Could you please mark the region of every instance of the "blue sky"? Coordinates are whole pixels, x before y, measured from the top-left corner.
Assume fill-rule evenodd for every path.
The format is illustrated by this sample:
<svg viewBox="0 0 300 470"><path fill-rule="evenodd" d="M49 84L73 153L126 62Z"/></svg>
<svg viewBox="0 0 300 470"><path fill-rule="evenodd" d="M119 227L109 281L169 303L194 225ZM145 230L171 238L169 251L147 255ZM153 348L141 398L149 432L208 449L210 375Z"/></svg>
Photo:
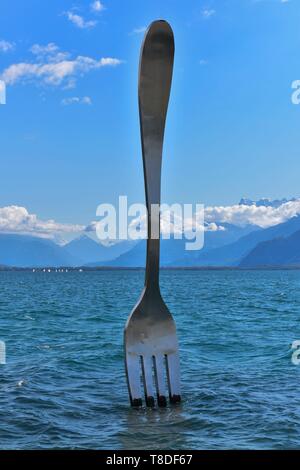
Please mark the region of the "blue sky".
<svg viewBox="0 0 300 470"><path fill-rule="evenodd" d="M7 79L7 104L0 107L1 176L0 193L0 206L24 206L31 213L45 219L52 218L59 222L85 224L94 219L97 205L104 202L116 203L119 195L127 194L130 202L143 202L144 196L137 102L137 67L143 28L155 19L164 18L170 22L174 30L176 46L174 77L167 124L163 164L162 194L165 202L197 202L209 205L229 205L238 202L241 196L274 198L300 196L299 185L300 164L299 153L300 107L291 103L291 83L300 78L300 45L299 22L300 5L299 1L263 0L184 0L104 0L92 9L92 1L42 0L1 0L0 15L0 75ZM52 65L63 61L72 62L73 73L60 72Z"/></svg>

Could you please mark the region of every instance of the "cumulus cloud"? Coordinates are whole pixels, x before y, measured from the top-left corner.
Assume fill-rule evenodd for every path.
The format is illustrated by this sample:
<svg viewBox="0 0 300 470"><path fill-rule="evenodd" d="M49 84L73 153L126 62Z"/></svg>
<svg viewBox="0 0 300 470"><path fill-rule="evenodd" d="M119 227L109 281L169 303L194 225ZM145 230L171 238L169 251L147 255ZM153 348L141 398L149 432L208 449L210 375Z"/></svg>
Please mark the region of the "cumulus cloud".
<svg viewBox="0 0 300 470"><path fill-rule="evenodd" d="M79 97L75 96L76 97L72 97L66 98L61 101L62 105L66 106L74 104L80 104L91 105L92 103L92 101L90 97L88 96L83 97Z"/></svg>
<svg viewBox="0 0 300 470"><path fill-rule="evenodd" d="M179 205L177 210L173 205L168 210L161 206L161 232L162 236L170 234L177 235L189 233L219 231L226 231L225 224L230 224L242 227L249 225L253 225L265 228L285 222L293 217L300 215L300 199L286 202L277 207L271 206L260 206L243 204L228 206L214 206L202 207L195 211L195 207L191 206L187 214L186 209ZM144 237L147 227L147 218L145 210L137 209L138 213L134 212L134 217L128 221L128 227L130 232L140 232L142 238ZM102 224L102 220L90 222L85 230L91 232L97 230L97 226Z"/></svg>
<svg viewBox="0 0 300 470"><path fill-rule="evenodd" d="M14 43L3 40L0 40L0 52L8 52L14 49L15 46Z"/></svg>
<svg viewBox="0 0 300 470"><path fill-rule="evenodd" d="M67 11L65 14L69 21L79 28L82 29L89 29L94 27L97 23L97 21L93 20L86 20L81 16L71 11Z"/></svg>
<svg viewBox="0 0 300 470"><path fill-rule="evenodd" d="M171 218L171 234L180 231L180 224L184 224L186 230L209 231L226 230L222 224L227 223L242 227L248 225L256 225L262 228L267 228L285 222L293 217L300 215L300 199L296 199L285 202L276 207L270 206L266 206L246 205L242 204L229 206L210 206L204 207L204 218L202 209L197 213L196 211L191 217L187 217L184 213L181 216L175 213ZM162 212L162 232L168 229L168 223L170 215L168 211Z"/></svg>
<svg viewBox="0 0 300 470"><path fill-rule="evenodd" d="M93 2L92 2L90 6L90 7L92 11L97 13L105 9L104 5L100 2L102 1L97 0Z"/></svg>
<svg viewBox="0 0 300 470"><path fill-rule="evenodd" d="M47 45L43 45L35 44L30 48L30 51L35 55L39 56L39 57L56 55L59 49L59 47L54 43L48 43Z"/></svg>
<svg viewBox="0 0 300 470"><path fill-rule="evenodd" d="M29 49L31 53L35 56L37 61L43 62L58 63L70 58L71 55L67 52L60 51L58 46L54 43L48 43L47 45L43 45L35 44Z"/></svg>
<svg viewBox="0 0 300 470"><path fill-rule="evenodd" d="M69 53L60 51L57 45L50 43L45 46L36 44L31 47L31 52L37 60L34 62L22 62L11 65L3 71L0 77L6 84L11 85L21 81L36 80L49 85L57 86L62 84L68 86L71 82L73 87L75 83L75 77L84 75L90 71L109 66L116 66L122 63L119 59L107 57L99 59L95 59L87 56L78 56L72 59Z"/></svg>
<svg viewBox="0 0 300 470"><path fill-rule="evenodd" d="M77 224L65 224L56 222L52 219L48 220L41 220L34 214L30 214L25 207L12 205L10 206L0 208L0 233L13 233L26 234L50 238L54 237L57 233L64 233L79 232L84 230L84 226Z"/></svg>
<svg viewBox="0 0 300 470"><path fill-rule="evenodd" d="M189 233L213 231L222 231L226 230L223 224L231 224L239 226L243 226L251 224L265 228L282 223L300 214L300 199L284 203L278 207L249 205L215 206L205 207L203 216L203 211L195 212L188 217L186 213L171 209L162 209L161 222L161 232L163 237L169 234L180 235L184 229L185 234ZM93 221L86 226L78 224L71 224L59 223L54 220L40 220L37 215L29 213L25 207L12 205L7 207L0 208L0 233L12 233L29 234L42 237L54 238L65 233L95 232L102 220ZM147 224L146 212L135 213L128 222L129 232L139 232L142 234L146 232Z"/></svg>
<svg viewBox="0 0 300 470"><path fill-rule="evenodd" d="M300 214L300 200L293 200L295 201L290 201L283 204L278 207L267 206L245 205L221 206L205 207L205 219L208 223L213 222L218 224L223 223L228 223L240 226L244 226L248 224L257 225L263 228L266 228L284 222L293 217Z"/></svg>

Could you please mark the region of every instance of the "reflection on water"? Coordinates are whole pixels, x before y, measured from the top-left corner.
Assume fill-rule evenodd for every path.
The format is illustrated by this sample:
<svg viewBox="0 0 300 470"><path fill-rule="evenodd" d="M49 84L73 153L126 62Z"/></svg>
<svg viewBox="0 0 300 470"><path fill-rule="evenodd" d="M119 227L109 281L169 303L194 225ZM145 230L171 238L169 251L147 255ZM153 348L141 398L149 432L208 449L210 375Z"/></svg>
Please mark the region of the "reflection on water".
<svg viewBox="0 0 300 470"><path fill-rule="evenodd" d="M183 405L177 405L172 407L157 409L136 409L128 408L126 415L123 422L123 428L118 434L120 444L122 449L162 449L171 448L176 449L178 444L183 448L187 448L188 444L182 431L182 426L185 420L183 409Z"/></svg>

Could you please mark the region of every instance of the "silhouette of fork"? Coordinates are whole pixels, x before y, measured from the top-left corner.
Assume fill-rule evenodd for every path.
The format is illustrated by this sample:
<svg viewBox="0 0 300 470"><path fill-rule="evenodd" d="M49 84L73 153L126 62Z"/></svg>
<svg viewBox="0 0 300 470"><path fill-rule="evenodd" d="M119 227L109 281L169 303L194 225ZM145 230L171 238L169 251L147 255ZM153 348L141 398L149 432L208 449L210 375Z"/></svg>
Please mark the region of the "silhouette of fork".
<svg viewBox="0 0 300 470"><path fill-rule="evenodd" d="M160 20L152 23L146 32L141 50L139 72L139 107L145 188L148 217L148 233L145 284L140 299L127 320L124 335L126 372L131 404L135 406L142 406L142 391L143 387L147 407L155 405L155 394L159 406L166 406L168 394L171 403L175 403L181 400L178 344L175 323L160 294L159 278L160 216L159 212L161 177L161 165L165 124L172 78L174 51L174 39L172 29L167 22Z"/></svg>

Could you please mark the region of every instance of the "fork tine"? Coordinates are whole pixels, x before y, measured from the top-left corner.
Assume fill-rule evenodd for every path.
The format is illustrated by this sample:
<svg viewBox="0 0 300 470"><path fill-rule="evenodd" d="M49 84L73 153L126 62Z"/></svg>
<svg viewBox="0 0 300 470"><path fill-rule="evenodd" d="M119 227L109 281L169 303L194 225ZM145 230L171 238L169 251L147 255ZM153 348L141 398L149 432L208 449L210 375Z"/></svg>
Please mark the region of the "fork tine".
<svg viewBox="0 0 300 470"><path fill-rule="evenodd" d="M180 373L179 356L177 352L170 354L166 355L167 365L167 373L169 389L170 403L176 403L181 401L180 390Z"/></svg>
<svg viewBox="0 0 300 470"><path fill-rule="evenodd" d="M166 406L167 403L166 398L166 384L165 380L166 368L165 357L161 355L157 355L155 356L154 357L155 375L156 381L157 395L158 405L161 406Z"/></svg>
<svg viewBox="0 0 300 470"><path fill-rule="evenodd" d="M152 369L153 365L152 358L151 356L142 356L142 365L145 393L146 405L152 407L150 406L154 406L154 397L153 376Z"/></svg>
<svg viewBox="0 0 300 470"><path fill-rule="evenodd" d="M142 406L141 381L140 364L140 360L139 356L133 354L127 353L126 356L126 372L128 384L130 399L132 406Z"/></svg>

